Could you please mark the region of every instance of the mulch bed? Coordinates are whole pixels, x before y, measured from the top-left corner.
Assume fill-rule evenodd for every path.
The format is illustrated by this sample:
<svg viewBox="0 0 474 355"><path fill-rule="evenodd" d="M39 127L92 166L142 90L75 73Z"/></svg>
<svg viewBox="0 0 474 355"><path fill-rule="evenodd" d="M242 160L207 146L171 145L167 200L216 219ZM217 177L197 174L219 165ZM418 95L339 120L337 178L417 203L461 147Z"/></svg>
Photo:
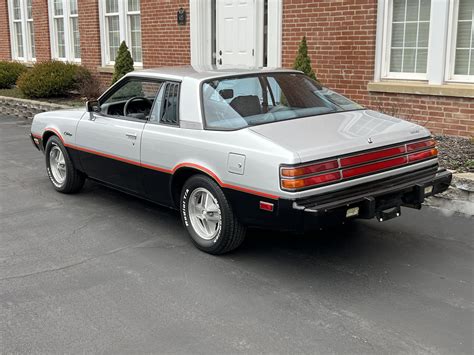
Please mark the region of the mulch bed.
<svg viewBox="0 0 474 355"><path fill-rule="evenodd" d="M465 138L449 136L435 136L438 143L440 166L449 169L454 170L457 172L474 172L474 138Z"/></svg>

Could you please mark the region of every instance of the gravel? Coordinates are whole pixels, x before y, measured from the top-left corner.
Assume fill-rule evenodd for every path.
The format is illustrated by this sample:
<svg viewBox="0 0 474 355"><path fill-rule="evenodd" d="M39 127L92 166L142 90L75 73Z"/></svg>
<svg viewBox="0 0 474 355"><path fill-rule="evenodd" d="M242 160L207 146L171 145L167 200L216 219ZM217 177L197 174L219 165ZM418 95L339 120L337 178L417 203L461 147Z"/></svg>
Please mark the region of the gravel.
<svg viewBox="0 0 474 355"><path fill-rule="evenodd" d="M474 172L474 138L467 138L448 136L435 136L438 143L440 166L449 169L454 170L457 172Z"/></svg>

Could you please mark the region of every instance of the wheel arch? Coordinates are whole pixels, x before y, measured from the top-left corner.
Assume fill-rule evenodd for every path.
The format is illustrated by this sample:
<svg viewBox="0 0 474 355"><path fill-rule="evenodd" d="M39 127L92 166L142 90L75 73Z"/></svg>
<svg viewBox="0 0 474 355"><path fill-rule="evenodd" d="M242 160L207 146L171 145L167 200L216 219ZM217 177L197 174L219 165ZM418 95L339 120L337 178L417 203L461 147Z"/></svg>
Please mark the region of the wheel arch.
<svg viewBox="0 0 474 355"><path fill-rule="evenodd" d="M52 136L56 136L64 143L62 136L59 134L57 130L50 128L46 128L42 136L42 142L43 148L46 148L46 144L50 137Z"/></svg>
<svg viewBox="0 0 474 355"><path fill-rule="evenodd" d="M180 167L174 171L171 180L171 194L172 200L175 206L178 207L182 188L187 180L191 177L195 175L203 175L208 177L222 187L222 185L217 176L197 167L193 166L189 166L185 165Z"/></svg>

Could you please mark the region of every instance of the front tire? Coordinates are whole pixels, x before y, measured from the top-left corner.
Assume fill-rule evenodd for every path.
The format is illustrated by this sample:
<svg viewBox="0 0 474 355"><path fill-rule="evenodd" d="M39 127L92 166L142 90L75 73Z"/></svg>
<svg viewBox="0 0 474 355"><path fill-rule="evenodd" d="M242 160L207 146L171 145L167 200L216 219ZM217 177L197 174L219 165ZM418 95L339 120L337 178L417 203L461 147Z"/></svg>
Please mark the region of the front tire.
<svg viewBox="0 0 474 355"><path fill-rule="evenodd" d="M54 188L59 192L68 194L78 192L83 187L85 180L84 175L75 168L66 149L59 138L56 136L51 136L48 140L45 147L45 157L48 176Z"/></svg>
<svg viewBox="0 0 474 355"><path fill-rule="evenodd" d="M183 223L196 247L205 252L216 255L223 254L233 250L240 246L245 237L246 228L238 221L233 212L231 207L222 190L215 181L204 175L194 175L185 182L181 193L180 206L180 210Z"/></svg>

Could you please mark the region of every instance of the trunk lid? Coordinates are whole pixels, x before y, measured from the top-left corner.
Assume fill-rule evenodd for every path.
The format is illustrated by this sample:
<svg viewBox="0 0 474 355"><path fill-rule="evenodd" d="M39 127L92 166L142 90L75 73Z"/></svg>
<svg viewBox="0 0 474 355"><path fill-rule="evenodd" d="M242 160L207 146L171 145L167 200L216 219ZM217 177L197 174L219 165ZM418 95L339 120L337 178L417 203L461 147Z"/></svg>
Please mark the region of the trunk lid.
<svg viewBox="0 0 474 355"><path fill-rule="evenodd" d="M302 163L376 148L429 136L430 132L421 126L377 112L369 110L358 110L360 111L341 112L284 121L250 127L249 129L298 154Z"/></svg>

